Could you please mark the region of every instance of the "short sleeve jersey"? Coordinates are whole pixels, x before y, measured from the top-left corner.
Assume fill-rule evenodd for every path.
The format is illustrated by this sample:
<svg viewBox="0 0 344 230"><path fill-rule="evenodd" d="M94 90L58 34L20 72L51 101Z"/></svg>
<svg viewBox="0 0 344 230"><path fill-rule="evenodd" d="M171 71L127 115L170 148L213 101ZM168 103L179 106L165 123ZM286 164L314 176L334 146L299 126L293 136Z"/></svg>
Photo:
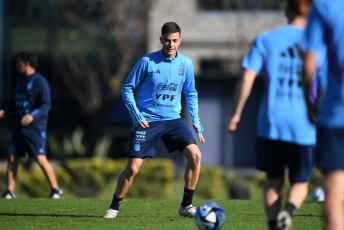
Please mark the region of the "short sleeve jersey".
<svg viewBox="0 0 344 230"><path fill-rule="evenodd" d="M257 124L257 137L294 143L302 145L311 145L315 143L316 139L316 131L315 126L308 121L307 112L302 84L302 72L304 52L301 42L304 34L304 30L289 24L279 28L264 32L258 36L252 45L250 51L244 58L242 65L244 69L247 69L259 74L262 70L264 79L264 90L259 109Z"/></svg>
<svg viewBox="0 0 344 230"><path fill-rule="evenodd" d="M342 12L343 6L343 2L339 0L333 0L329 1L321 0L316 0L310 14L309 22L307 26L305 35L306 45L306 51L316 51L319 46L325 44L327 48L327 59L328 63L327 82L327 89L323 100L320 120L318 125L333 128L344 128L344 38L344 15Z"/></svg>
<svg viewBox="0 0 344 230"><path fill-rule="evenodd" d="M195 86L195 82L192 61L178 51L176 58L166 58L163 54L161 49L145 56L139 60L133 68L122 87L122 96L125 104L129 111L131 117L135 126L139 123L143 121L143 116L148 122L177 119L180 118L181 108L181 95L183 91L193 121L199 127L201 127L200 120L198 114L198 95ZM134 90L138 89L136 101L135 103ZM202 133L202 128L197 131Z"/></svg>

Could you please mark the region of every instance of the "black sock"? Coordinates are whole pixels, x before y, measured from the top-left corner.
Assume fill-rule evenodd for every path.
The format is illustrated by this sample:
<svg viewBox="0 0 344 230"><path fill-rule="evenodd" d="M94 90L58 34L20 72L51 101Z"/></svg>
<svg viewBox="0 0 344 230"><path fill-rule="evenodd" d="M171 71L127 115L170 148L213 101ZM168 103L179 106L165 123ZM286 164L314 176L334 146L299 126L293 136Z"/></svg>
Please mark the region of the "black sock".
<svg viewBox="0 0 344 230"><path fill-rule="evenodd" d="M269 230L276 230L277 228L277 220L272 220L268 222L269 226Z"/></svg>
<svg viewBox="0 0 344 230"><path fill-rule="evenodd" d="M195 191L190 189L184 188L184 192L183 199L181 205L183 207L185 207L192 204L193 196L194 192Z"/></svg>
<svg viewBox="0 0 344 230"><path fill-rule="evenodd" d="M120 203L122 202L123 198L117 198L115 194L113 196L112 204L111 202L110 208L118 211L119 209Z"/></svg>
<svg viewBox="0 0 344 230"><path fill-rule="evenodd" d="M292 217L296 215L297 211L296 206L293 204L288 202L285 207L285 209L291 216Z"/></svg>

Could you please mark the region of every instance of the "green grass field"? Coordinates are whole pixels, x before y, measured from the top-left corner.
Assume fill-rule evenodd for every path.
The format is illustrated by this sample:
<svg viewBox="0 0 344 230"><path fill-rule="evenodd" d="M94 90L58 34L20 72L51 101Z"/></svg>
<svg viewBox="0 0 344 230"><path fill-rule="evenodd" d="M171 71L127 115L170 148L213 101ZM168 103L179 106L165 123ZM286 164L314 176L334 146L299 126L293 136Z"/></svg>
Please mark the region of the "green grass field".
<svg viewBox="0 0 344 230"><path fill-rule="evenodd" d="M90 198L76 199L78 198L66 198L59 200L31 198L18 198L13 200L0 199L0 229L4 230L27 229L71 229L75 230L82 229L154 229L158 230L197 229L193 219L187 218L179 217L178 210L180 199L124 199L117 219L105 219L101 218L107 209L111 201L110 199ZM244 230L251 229L268 229L266 223L262 200L214 200L224 207L226 214L226 223L222 229ZM322 202L306 201L293 220L293 226L295 230L299 229L308 230L323 229L322 214ZM207 200L194 200L194 205L199 205Z"/></svg>

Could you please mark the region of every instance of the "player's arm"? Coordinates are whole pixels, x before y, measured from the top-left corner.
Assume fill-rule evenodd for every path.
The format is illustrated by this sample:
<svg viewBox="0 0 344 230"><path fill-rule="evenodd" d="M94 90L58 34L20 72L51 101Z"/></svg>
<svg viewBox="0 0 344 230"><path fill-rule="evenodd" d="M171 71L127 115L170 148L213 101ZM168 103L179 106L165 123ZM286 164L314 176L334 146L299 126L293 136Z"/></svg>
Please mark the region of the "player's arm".
<svg viewBox="0 0 344 230"><path fill-rule="evenodd" d="M2 106L0 109L0 119L1 119L5 118L7 114L8 114L10 110L13 110L13 106ZM12 102L11 104L13 104Z"/></svg>
<svg viewBox="0 0 344 230"><path fill-rule="evenodd" d="M39 117L47 116L48 113L51 108L51 107L50 86L46 80L45 80L40 79L35 81L34 85L37 89L38 95L39 93L40 102L41 102L39 107L34 108L34 110L29 113L24 115L21 120L21 124L24 126L28 126L29 125L35 120L41 118Z"/></svg>
<svg viewBox="0 0 344 230"><path fill-rule="evenodd" d="M311 87L312 79L316 70L317 57L316 50L319 50L323 44L325 27L323 22L316 7L314 7L310 14L307 26L305 32L305 38L306 51L304 59L302 76L303 82L304 92L306 96L304 97L307 106L308 114L308 118L311 123L316 123L317 117L317 110L315 105L311 101L309 95Z"/></svg>
<svg viewBox="0 0 344 230"><path fill-rule="evenodd" d="M186 68L186 77L185 81L183 85L183 91L192 120L194 125L193 126L195 130L198 135L198 138L201 143L204 143L205 141L203 134L203 127L201 124L200 119L198 113L198 94L195 88L195 81L193 67L191 61L190 62Z"/></svg>
<svg viewBox="0 0 344 230"><path fill-rule="evenodd" d="M122 96L124 103L128 110L134 125L135 126L139 128L145 128L149 127L149 124L141 114L137 107L134 94L134 91L136 88L144 78L146 75L146 64L145 62L142 58L140 61L136 63L132 70L123 84L121 92L122 92Z"/></svg>
<svg viewBox="0 0 344 230"><path fill-rule="evenodd" d="M198 138L201 143L204 143L205 141L203 134L204 133L198 133ZM194 126L193 124L195 131L196 129L196 133L198 129L199 129L196 123L194 123Z"/></svg>
<svg viewBox="0 0 344 230"><path fill-rule="evenodd" d="M265 35L261 34L255 40L252 44L250 50L247 55L243 58L242 66L244 70L243 74L236 87L236 90L234 96L234 101L232 113L228 126L228 130L233 133L237 130L238 125L240 121L242 112L245 104L250 94L255 80L257 75L261 71L263 64L264 48L262 40L263 40Z"/></svg>
<svg viewBox="0 0 344 230"><path fill-rule="evenodd" d="M306 52L304 59L303 74L303 81L305 100L307 107L308 114L308 118L311 123L316 123L316 116L317 112L315 107L311 101L310 97L306 95L310 95L310 91L311 87L312 79L314 75L316 60L316 52L314 51L308 51L310 52Z"/></svg>
<svg viewBox="0 0 344 230"><path fill-rule="evenodd" d="M243 76L242 76L237 85L236 88L234 99L233 112L230 121L228 125L228 130L233 133L235 132L240 121L243 108L251 92L255 79L257 75L256 73L250 70L244 70Z"/></svg>

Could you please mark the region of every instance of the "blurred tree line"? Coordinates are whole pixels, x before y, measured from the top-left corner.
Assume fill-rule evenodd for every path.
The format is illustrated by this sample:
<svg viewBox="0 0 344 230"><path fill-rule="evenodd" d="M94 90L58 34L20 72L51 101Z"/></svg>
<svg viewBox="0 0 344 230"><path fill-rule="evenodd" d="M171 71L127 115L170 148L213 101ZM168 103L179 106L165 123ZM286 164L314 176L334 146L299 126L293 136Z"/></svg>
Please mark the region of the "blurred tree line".
<svg viewBox="0 0 344 230"><path fill-rule="evenodd" d="M4 96L1 104L8 104L13 98L13 91L15 80L14 56L22 50L28 50L38 54L38 65L37 70L47 78L52 88L52 100L53 106L50 116L50 123L49 130L62 138L67 130L73 130L80 126L83 128L82 142L86 151L85 156L90 156L94 155L94 149L104 127L110 123L108 117L116 101L120 101L121 86L134 63L146 53L147 25L148 11L151 5L151 0L84 0L33 0L19 1L5 0L5 16L6 23L4 35L4 59L3 92ZM125 125L130 125L130 118L127 117ZM14 122L5 122L10 125Z"/></svg>
<svg viewBox="0 0 344 230"><path fill-rule="evenodd" d="M52 109L50 113L48 133L48 147L54 147L54 154L62 154L89 156L94 155L99 140L103 138L105 133L109 131L126 134L123 130L130 129L131 120L121 100L120 93L121 86L128 73L139 58L146 54L148 13L154 3L153 0L4 0L0 2L4 13L0 16L4 26L0 30L3 41L2 47L3 73L0 86L0 106L7 106L13 99L14 86L16 79L16 72L14 64L14 56L25 49L38 54L38 66L37 70L47 78L52 88ZM231 11L269 9L283 9L286 0L196 0L199 10ZM9 116L5 121L0 121L0 126L9 132L0 132L0 150L5 151L10 128L13 123L14 116ZM6 157L1 152L0 157ZM128 128L122 130L123 125Z"/></svg>

